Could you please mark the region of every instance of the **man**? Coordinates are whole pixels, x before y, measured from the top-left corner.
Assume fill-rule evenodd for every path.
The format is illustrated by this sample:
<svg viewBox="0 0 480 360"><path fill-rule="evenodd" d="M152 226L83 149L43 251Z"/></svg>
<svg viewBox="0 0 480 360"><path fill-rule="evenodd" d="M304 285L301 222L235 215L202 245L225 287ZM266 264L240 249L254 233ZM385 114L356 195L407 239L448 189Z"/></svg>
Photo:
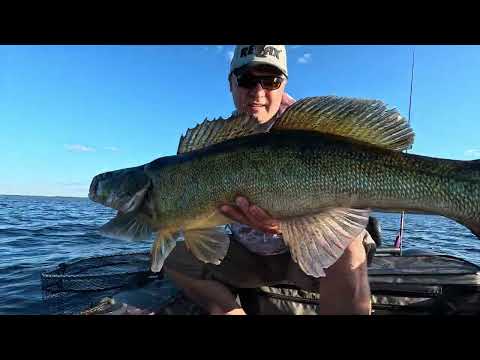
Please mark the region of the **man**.
<svg viewBox="0 0 480 360"><path fill-rule="evenodd" d="M246 198L238 196L234 206L225 205L219 210L236 222L231 224L232 239L228 253L220 265L204 264L189 254L183 243L179 243L165 262L165 273L194 301L212 314L246 314L236 301L229 288L253 288L266 285L291 284L303 289L320 293L320 314L370 314L371 308L365 249L363 245L364 238L371 240L367 232L363 231L346 249L342 256L332 266L325 270L326 277L314 278L305 274L293 260L281 237L277 220L272 218L263 210L250 203ZM230 69L229 78L230 89L237 112L246 113L253 116L259 124L259 131L268 131L282 112L295 101L285 91L288 77L286 53L286 48L281 45L238 45L235 50Z"/></svg>

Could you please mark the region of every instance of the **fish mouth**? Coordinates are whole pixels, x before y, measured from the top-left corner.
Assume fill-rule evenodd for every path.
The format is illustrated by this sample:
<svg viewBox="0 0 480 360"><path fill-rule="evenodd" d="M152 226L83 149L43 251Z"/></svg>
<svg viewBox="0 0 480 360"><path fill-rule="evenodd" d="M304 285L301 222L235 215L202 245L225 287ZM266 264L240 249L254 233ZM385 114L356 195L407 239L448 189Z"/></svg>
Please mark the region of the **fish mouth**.
<svg viewBox="0 0 480 360"><path fill-rule="evenodd" d="M104 184L102 183L104 180L108 180L111 176L111 171L106 173L100 174L94 177L90 185L89 192L88 196L90 200L104 204L108 206L112 205L110 200L108 202L108 196L106 196L106 192L104 190Z"/></svg>
<svg viewBox="0 0 480 360"><path fill-rule="evenodd" d="M93 201L118 210L126 203L131 199L131 194L122 190L115 172L108 172L95 176L92 180L89 191L89 198Z"/></svg>
<svg viewBox="0 0 480 360"><path fill-rule="evenodd" d="M99 180L99 175L98 175L93 178L89 188L89 191L88 196L90 200L95 201L97 197L97 195L96 197Z"/></svg>
<svg viewBox="0 0 480 360"><path fill-rule="evenodd" d="M93 178L89 188L89 192L88 196L90 200L118 210L124 208L125 206L130 207L133 197L136 202L135 194L144 188L150 183L148 176L146 176L143 170L143 166L137 167L113 171L108 172L97 175Z"/></svg>
<svg viewBox="0 0 480 360"><path fill-rule="evenodd" d="M93 178L89 188L89 192L88 195L89 199L94 200L96 197L97 189L99 180L98 175Z"/></svg>

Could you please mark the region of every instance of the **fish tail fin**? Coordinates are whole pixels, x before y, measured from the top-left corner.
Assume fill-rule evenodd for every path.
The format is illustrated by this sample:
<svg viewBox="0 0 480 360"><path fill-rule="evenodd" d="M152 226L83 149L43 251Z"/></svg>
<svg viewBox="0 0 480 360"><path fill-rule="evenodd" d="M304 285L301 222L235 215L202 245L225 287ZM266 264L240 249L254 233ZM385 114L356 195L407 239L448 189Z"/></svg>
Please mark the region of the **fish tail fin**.
<svg viewBox="0 0 480 360"><path fill-rule="evenodd" d="M452 218L469 229L476 237L480 239L480 159L468 161L458 161L458 165L455 169L455 177L459 180L461 180L465 187L463 191L465 196L468 196L467 202L463 197L460 201L466 209L463 209L463 213L468 215L457 216Z"/></svg>
<svg viewBox="0 0 480 360"><path fill-rule="evenodd" d="M462 221L462 224L466 227L479 239L480 239L480 221L476 220L478 221L471 220L473 221Z"/></svg>

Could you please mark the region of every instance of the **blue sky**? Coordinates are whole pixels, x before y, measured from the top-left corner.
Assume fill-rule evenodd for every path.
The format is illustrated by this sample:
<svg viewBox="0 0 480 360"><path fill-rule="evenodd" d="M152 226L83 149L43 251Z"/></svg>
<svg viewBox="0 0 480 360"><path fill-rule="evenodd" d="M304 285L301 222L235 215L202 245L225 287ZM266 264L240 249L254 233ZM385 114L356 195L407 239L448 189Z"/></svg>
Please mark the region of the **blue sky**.
<svg viewBox="0 0 480 360"><path fill-rule="evenodd" d="M162 156L175 154L180 134L208 117L228 116L234 108L226 81L233 45L159 46L38 46L0 46L0 194L76 196L87 196L89 183L97 173L143 164ZM478 105L480 101L480 46L415 46L415 74L411 121L416 137L411 153L455 159L469 160L480 157L480 128ZM288 45L287 49L290 80L286 90L296 99L309 96L334 95L381 99L407 116L409 96L412 46L334 46Z"/></svg>

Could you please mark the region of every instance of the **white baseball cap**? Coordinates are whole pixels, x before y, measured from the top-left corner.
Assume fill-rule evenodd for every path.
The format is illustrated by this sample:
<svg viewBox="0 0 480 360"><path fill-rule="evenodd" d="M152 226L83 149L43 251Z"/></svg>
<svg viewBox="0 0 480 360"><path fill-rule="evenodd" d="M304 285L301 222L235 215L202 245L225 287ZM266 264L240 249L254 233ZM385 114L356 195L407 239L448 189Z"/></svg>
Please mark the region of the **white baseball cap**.
<svg viewBox="0 0 480 360"><path fill-rule="evenodd" d="M252 66L260 64L270 65L278 69L288 78L286 51L285 45L237 45L234 52L230 67L230 73L244 67Z"/></svg>

